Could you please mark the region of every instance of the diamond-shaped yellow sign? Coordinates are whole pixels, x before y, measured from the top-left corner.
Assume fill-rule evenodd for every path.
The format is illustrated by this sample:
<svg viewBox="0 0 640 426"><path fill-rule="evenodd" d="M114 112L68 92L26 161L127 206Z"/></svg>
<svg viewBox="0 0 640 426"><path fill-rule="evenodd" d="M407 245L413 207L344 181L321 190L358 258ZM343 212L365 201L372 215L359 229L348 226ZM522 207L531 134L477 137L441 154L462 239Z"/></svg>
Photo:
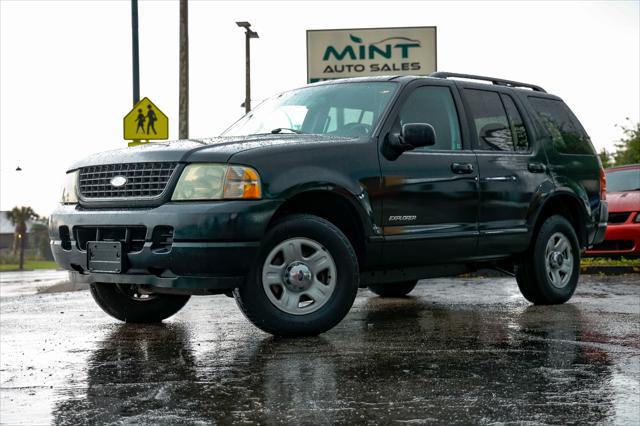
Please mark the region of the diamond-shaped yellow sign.
<svg viewBox="0 0 640 426"><path fill-rule="evenodd" d="M167 116L146 97L137 103L129 113L123 118L124 140L161 140L168 139L169 131L169 121Z"/></svg>

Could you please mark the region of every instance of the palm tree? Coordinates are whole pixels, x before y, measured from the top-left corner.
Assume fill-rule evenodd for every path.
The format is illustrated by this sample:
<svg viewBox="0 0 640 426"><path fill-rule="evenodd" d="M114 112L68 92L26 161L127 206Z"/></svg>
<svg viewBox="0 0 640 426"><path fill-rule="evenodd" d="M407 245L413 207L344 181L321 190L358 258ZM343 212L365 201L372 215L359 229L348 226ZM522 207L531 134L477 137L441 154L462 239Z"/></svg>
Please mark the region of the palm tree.
<svg viewBox="0 0 640 426"><path fill-rule="evenodd" d="M39 217L31 207L15 207L6 213L7 217L15 227L14 238L14 244L13 248L14 256L19 246L20 253L19 264L19 270L24 270L24 253L27 225L27 221L38 219Z"/></svg>

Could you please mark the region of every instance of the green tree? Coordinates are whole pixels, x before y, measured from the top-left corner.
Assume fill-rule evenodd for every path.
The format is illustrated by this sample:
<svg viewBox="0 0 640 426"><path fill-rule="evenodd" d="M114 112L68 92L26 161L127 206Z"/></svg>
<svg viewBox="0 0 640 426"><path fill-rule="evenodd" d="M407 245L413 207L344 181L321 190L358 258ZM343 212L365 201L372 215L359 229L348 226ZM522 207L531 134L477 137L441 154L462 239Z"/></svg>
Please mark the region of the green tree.
<svg viewBox="0 0 640 426"><path fill-rule="evenodd" d="M603 168L607 169L613 165L612 160L612 155L604 148L602 148L598 155L599 155Z"/></svg>
<svg viewBox="0 0 640 426"><path fill-rule="evenodd" d="M633 124L629 118L626 118L627 124L625 125L617 125L622 129L624 137L616 144L616 152L613 154L616 167L617 166L640 163L640 122Z"/></svg>
<svg viewBox="0 0 640 426"><path fill-rule="evenodd" d="M19 262L19 269L24 270L24 254L25 242L27 235L27 222L31 220L37 220L39 217L31 207L14 207L12 210L7 212L6 215L8 219L15 227L14 236L14 245L13 249L14 255L19 248L20 253Z"/></svg>

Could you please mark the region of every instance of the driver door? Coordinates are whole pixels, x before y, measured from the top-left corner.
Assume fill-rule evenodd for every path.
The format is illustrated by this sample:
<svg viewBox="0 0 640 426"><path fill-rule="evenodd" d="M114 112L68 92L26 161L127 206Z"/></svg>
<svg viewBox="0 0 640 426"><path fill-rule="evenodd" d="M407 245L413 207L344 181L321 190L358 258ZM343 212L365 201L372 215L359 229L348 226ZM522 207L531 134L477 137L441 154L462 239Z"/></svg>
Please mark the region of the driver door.
<svg viewBox="0 0 640 426"><path fill-rule="evenodd" d="M407 89L381 135L381 143L388 143L389 137L400 133L402 125L406 123L427 123L434 127L436 138L435 145L422 147L404 152L395 159L390 159L381 154L380 159L383 182L382 201L385 268L417 266L439 263L447 263L472 257L476 254L478 231L477 217L479 196L478 187L478 168L475 154L463 142L463 132L466 126L461 126L458 114L460 102L456 89L446 82L438 84L421 85Z"/></svg>

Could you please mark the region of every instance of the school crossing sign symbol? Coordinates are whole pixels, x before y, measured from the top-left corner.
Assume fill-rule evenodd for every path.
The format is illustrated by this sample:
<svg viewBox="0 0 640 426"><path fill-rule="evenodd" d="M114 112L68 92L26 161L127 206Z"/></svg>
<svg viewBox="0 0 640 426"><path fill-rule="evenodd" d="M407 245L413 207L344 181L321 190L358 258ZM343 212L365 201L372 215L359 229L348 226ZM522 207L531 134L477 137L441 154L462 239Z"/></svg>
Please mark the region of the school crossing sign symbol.
<svg viewBox="0 0 640 426"><path fill-rule="evenodd" d="M129 113L123 118L124 140L131 140L135 142L154 140L164 140L168 139L168 133L169 121L167 116L146 97L137 103Z"/></svg>

